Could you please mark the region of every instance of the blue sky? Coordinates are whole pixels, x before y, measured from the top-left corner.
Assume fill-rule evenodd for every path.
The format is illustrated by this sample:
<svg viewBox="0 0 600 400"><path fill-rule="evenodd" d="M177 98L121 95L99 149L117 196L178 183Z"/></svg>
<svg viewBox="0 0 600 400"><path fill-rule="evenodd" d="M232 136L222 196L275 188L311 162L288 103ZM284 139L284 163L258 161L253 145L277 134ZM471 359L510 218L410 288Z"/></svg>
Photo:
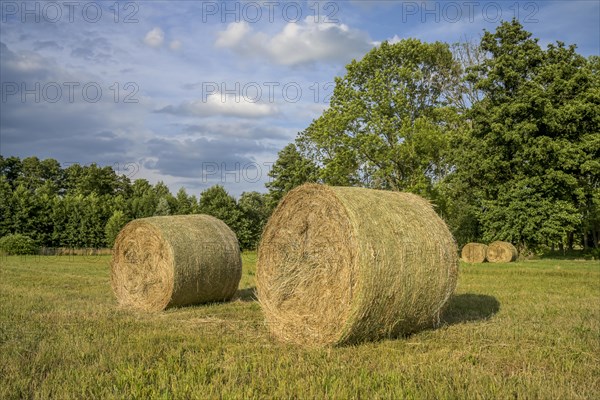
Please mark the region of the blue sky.
<svg viewBox="0 0 600 400"><path fill-rule="evenodd" d="M1 2L0 37L0 153L4 156L55 158L65 166L73 163L110 165L131 177L166 182L174 193L182 185L193 195L218 182L235 196L250 190L264 191L267 173L278 152L326 108L334 77L344 75L344 66L354 58L358 58L382 41L414 37L426 41L477 40L484 29L493 31L500 21L517 17L543 46L555 41L577 44L581 55L600 54L600 1L444 1L310 1L163 1Z"/></svg>

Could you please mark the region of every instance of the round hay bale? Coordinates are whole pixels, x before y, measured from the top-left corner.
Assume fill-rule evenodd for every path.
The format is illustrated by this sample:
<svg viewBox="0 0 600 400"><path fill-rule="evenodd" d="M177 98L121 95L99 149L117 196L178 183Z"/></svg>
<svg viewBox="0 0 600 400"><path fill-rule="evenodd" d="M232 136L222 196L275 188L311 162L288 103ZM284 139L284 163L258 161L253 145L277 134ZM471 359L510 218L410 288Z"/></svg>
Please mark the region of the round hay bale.
<svg viewBox="0 0 600 400"><path fill-rule="evenodd" d="M115 240L113 256L111 263L111 279L112 287L120 304L124 306L149 311L159 311L168 307L228 300L236 293L241 276L241 257L236 235L222 220L206 215L179 215L145 218L131 221L120 232Z"/></svg>
<svg viewBox="0 0 600 400"><path fill-rule="evenodd" d="M478 243L467 243L463 248L461 252L461 257L465 262L470 263L483 263L486 259L486 255L487 247L489 247L484 244Z"/></svg>
<svg viewBox="0 0 600 400"><path fill-rule="evenodd" d="M507 242L499 241L495 241L488 246L486 256L488 261L494 263L505 263L512 262L516 260L518 256L518 251L511 243Z"/></svg>
<svg viewBox="0 0 600 400"><path fill-rule="evenodd" d="M458 268L456 244L446 225L437 215L427 201L413 194L348 187L334 187L306 184L289 192L279 205L266 225L258 251L257 274L258 298L265 314L267 324L273 335L283 341L312 346L337 345L373 340L407 334L434 325L456 285Z"/></svg>

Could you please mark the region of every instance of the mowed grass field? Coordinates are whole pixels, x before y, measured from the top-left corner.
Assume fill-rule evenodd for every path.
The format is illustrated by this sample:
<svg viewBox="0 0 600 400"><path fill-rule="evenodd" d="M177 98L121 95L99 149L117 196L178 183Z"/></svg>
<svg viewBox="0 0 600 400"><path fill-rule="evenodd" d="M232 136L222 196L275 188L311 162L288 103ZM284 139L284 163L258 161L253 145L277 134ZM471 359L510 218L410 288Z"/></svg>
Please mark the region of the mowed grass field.
<svg viewBox="0 0 600 400"><path fill-rule="evenodd" d="M439 328L396 339L339 348L305 349L279 343L269 335L254 295L256 254L246 253L244 257L244 272L237 299L233 302L173 309L154 315L118 309L110 285L109 256L89 257L3 257L0 261L0 399L35 398L162 398L166 399L245 398L321 398L530 399L540 398L555 399L600 398L600 263L596 261L542 260L505 264L460 265L459 285Z"/></svg>

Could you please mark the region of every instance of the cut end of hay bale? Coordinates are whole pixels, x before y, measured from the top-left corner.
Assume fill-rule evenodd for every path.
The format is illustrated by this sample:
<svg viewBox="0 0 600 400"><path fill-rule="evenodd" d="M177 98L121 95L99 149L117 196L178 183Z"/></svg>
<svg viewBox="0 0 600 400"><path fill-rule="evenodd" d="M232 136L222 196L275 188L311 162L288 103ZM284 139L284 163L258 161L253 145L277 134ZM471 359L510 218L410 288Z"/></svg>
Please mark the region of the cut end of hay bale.
<svg viewBox="0 0 600 400"><path fill-rule="evenodd" d="M461 252L461 256L462 260L468 263L483 263L486 259L487 248L488 246L484 244L478 243L467 243L463 248Z"/></svg>
<svg viewBox="0 0 600 400"><path fill-rule="evenodd" d="M284 341L310 343L333 343L340 337L351 310L352 293L356 290L356 256L358 244L347 211L333 191L324 186L312 185L296 191L287 196L270 220L265 230L259 251L259 271L258 286L259 300L268 317L269 325L274 334Z"/></svg>
<svg viewBox="0 0 600 400"><path fill-rule="evenodd" d="M499 241L495 241L488 246L487 251L487 261L494 263L506 263L516 261L518 254L517 250L511 243L507 242Z"/></svg>
<svg viewBox="0 0 600 400"><path fill-rule="evenodd" d="M346 344L401 335L433 325L456 286L457 266L456 245L448 229L426 200L411 194L367 189L306 184L290 192L281 202L265 227L258 254L257 275L258 297L271 332L280 340L311 346Z"/></svg>
<svg viewBox="0 0 600 400"><path fill-rule="evenodd" d="M241 257L236 236L222 221L207 215L185 215L144 218L132 221L125 226L116 238L111 265L111 283L117 299L122 306L148 311L159 311L168 307L227 300L235 294L241 275Z"/></svg>
<svg viewBox="0 0 600 400"><path fill-rule="evenodd" d="M137 220L126 225L121 231L114 245L115 250L112 263L112 283L113 289L121 305L147 310L163 310L170 301L173 290L174 276L174 271L172 267L174 260L172 247L166 241L159 230L152 224L142 220Z"/></svg>

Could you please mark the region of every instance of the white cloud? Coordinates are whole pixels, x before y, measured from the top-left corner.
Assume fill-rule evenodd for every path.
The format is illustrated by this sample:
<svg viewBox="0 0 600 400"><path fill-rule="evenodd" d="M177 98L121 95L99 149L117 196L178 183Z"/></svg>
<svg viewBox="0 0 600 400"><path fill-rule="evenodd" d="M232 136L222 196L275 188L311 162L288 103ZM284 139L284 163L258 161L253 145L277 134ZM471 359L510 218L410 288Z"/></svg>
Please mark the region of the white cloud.
<svg viewBox="0 0 600 400"><path fill-rule="evenodd" d="M189 108L192 113L199 115L207 116L215 114L245 117L263 117L275 114L277 110L273 105L250 102L241 97L236 100L235 96L228 95L224 98L220 95L216 94L207 96L206 102L197 100L189 104Z"/></svg>
<svg viewBox="0 0 600 400"><path fill-rule="evenodd" d="M278 111L274 105L249 101L244 96L224 95L217 93L208 96L203 100L186 101L175 107L170 105L159 110L158 113L166 113L178 115L207 117L216 115L253 118L267 117L276 114Z"/></svg>
<svg viewBox="0 0 600 400"><path fill-rule="evenodd" d="M396 33L392 38L388 39L388 41L390 44L394 44L400 42L402 40Z"/></svg>
<svg viewBox="0 0 600 400"><path fill-rule="evenodd" d="M225 30L217 33L217 39L215 43L216 47L232 47L238 45L243 38L251 29L246 22L242 21L237 23L230 23Z"/></svg>
<svg viewBox="0 0 600 400"><path fill-rule="evenodd" d="M232 23L223 31L219 32L215 45L219 47L229 48L241 54L267 57L279 65L296 65L319 61L347 62L364 54L375 44L365 32L351 28L344 24L320 21L307 17L304 21L296 23L289 23L279 32L271 37L261 32L254 32L247 22Z"/></svg>
<svg viewBox="0 0 600 400"><path fill-rule="evenodd" d="M163 44L164 40L164 32L161 28L157 27L156 27L151 30L145 35L144 42L148 45L152 47L159 47Z"/></svg>
<svg viewBox="0 0 600 400"><path fill-rule="evenodd" d="M40 72L45 70L48 66L49 60L44 58L35 52L25 51L16 53L8 49L7 45L0 41L0 53L1 57L0 62L3 69L13 70L20 73Z"/></svg>

